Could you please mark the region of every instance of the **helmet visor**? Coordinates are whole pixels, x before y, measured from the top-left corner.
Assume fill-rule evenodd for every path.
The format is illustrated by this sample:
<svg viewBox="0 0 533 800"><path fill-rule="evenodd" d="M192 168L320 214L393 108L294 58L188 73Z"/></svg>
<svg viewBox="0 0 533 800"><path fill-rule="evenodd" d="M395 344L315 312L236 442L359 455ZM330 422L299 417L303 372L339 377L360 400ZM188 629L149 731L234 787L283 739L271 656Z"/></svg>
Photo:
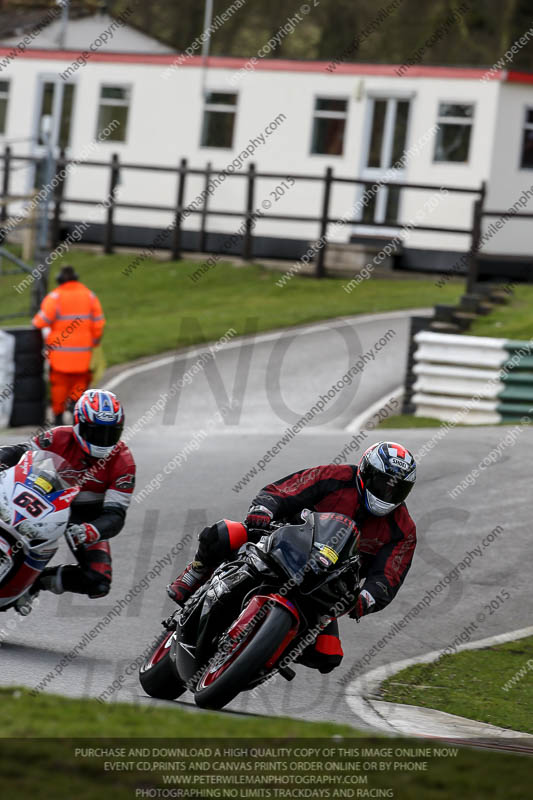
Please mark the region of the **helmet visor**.
<svg viewBox="0 0 533 800"><path fill-rule="evenodd" d="M413 487L414 483L412 480L407 480L400 476L390 476L379 470L369 463L365 469L363 478L364 488L378 499L387 503L399 504L405 500Z"/></svg>
<svg viewBox="0 0 533 800"><path fill-rule="evenodd" d="M79 434L88 444L100 447L111 447L117 444L120 440L123 429L123 425L113 425L97 424L86 422L80 422L79 427Z"/></svg>

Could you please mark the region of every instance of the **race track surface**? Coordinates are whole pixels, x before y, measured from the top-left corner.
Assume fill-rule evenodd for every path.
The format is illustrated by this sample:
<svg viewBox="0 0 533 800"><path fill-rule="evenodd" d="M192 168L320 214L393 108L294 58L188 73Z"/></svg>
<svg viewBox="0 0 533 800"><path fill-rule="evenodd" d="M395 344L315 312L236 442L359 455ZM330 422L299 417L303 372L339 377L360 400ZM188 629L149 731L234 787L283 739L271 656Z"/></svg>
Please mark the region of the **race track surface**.
<svg viewBox="0 0 533 800"><path fill-rule="evenodd" d="M374 432L370 426L358 438L344 430L353 418L403 382L408 324L407 313L333 322L231 343L195 375L189 384L133 433L128 441L138 463L137 501L132 504L126 528L113 542L114 580L110 596L93 602L81 596L40 594L40 606L25 620L11 611L0 616L1 683L25 685L72 696L97 696L107 689L110 700L138 700L143 696L134 661L160 630L159 621L173 609L164 588L195 552L194 534L205 524L224 517L242 519L253 495L262 485L297 469L331 461L351 440L354 448L349 463L356 463L364 447L381 438L398 439L416 453L433 441L419 461L418 481L408 505L418 525L419 543L413 566L397 598L385 611L356 623L344 618L340 624L345 657L340 668L326 677L298 665L293 683L277 678L255 692L243 695L228 707L230 711L347 722L364 729L365 723L354 715L344 697L348 683L368 670L393 661L527 626L532 622L527 600L530 584L529 444L533 444L533 430L511 427L455 428L436 440L437 429ZM130 375L114 385L125 404L130 428L199 358L194 353ZM284 429L302 416L367 354L351 385L346 385L260 470L256 463L281 439ZM465 490L450 498L451 491L476 468L479 474ZM398 624L426 596L425 605L414 619ZM238 483L256 465L257 472L237 492ZM63 545L53 563L70 559ZM78 644L78 654L67 662L64 655ZM182 540L181 550L171 560L170 549ZM0 443L14 441L13 434L1 434ZM107 616L123 600L120 615ZM124 601L129 591L143 582L143 587ZM392 329L383 347L376 345ZM150 572L159 561L160 575ZM183 704L193 699L186 693Z"/></svg>

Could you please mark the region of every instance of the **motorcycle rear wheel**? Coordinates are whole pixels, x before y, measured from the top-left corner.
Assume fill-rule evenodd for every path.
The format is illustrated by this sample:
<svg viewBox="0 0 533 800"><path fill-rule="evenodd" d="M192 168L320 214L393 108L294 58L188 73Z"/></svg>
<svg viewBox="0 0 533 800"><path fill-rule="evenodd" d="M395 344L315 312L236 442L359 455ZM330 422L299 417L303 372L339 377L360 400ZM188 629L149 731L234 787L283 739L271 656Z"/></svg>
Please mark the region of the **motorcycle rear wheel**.
<svg viewBox="0 0 533 800"><path fill-rule="evenodd" d="M256 675L277 650L293 624L294 620L290 612L281 606L275 606L258 628L253 628L245 639L237 644L227 660L218 670L214 668L219 653L215 655L199 680L194 696L195 702L199 707L210 709L219 709L231 702ZM220 673L207 684L206 682L214 671Z"/></svg>
<svg viewBox="0 0 533 800"><path fill-rule="evenodd" d="M139 679L143 688L148 695L154 698L172 700L185 693L186 687L181 681L176 671L170 655L170 649L167 645L174 631L164 631L158 641L154 649L141 666L139 672Z"/></svg>

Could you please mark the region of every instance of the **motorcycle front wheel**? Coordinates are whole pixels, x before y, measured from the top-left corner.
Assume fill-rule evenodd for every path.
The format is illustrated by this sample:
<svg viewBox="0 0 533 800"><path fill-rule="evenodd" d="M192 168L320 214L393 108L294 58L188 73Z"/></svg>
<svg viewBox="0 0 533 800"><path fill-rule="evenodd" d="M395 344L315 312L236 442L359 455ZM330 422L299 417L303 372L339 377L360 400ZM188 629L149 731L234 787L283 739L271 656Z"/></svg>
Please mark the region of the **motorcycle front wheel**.
<svg viewBox="0 0 533 800"><path fill-rule="evenodd" d="M170 654L170 641L174 631L164 631L151 654L146 659L141 666L139 672L139 680L146 693L151 697L170 700L175 699L185 692L186 687L181 681L174 667Z"/></svg>
<svg viewBox="0 0 533 800"><path fill-rule="evenodd" d="M292 627L294 620L290 612L281 606L275 606L258 626L253 628L243 639L236 641L234 647L227 652L216 652L198 681L194 697L197 706L208 709L220 709L234 699L276 652Z"/></svg>

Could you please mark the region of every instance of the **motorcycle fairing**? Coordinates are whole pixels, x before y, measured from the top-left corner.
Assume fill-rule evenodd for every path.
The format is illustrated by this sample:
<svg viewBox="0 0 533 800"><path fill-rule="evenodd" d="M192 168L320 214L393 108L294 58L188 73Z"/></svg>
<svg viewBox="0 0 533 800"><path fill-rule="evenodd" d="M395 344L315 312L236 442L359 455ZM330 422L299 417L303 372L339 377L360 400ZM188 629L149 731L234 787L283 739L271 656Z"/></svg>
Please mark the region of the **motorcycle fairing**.
<svg viewBox="0 0 533 800"><path fill-rule="evenodd" d="M211 656L219 634L227 625L228 616L239 614L243 597L254 584L255 572L250 566L241 562L230 562L223 565L215 571L208 585L202 605L196 633L197 663L205 663Z"/></svg>
<svg viewBox="0 0 533 800"><path fill-rule="evenodd" d="M267 546L268 557L273 560L280 569L298 585L302 582L313 545L313 519L309 516L301 525L285 525L272 533Z"/></svg>
<svg viewBox="0 0 533 800"><path fill-rule="evenodd" d="M301 513L305 521L300 525L285 525L272 533L267 548L268 555L285 574L289 576L295 585L301 585L309 571L307 564L317 574L336 565L345 548L349 549L350 554L357 551L359 536L357 527L351 518L334 512L311 512L305 510ZM344 526L339 532L339 523ZM315 558L311 557L313 551Z"/></svg>
<svg viewBox="0 0 533 800"><path fill-rule="evenodd" d="M0 473L0 609L5 610L33 584L36 578L57 550L57 541L64 532L69 520L71 503L80 490L66 474L67 462L56 454L29 450L15 466Z"/></svg>

